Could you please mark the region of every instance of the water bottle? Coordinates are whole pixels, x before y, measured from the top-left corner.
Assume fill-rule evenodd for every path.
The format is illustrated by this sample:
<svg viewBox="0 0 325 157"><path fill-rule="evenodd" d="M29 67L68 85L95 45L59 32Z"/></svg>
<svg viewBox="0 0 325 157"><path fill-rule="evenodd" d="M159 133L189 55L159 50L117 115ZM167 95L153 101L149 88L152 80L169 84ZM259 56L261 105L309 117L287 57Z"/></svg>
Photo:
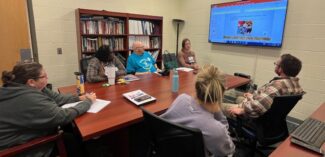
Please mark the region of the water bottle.
<svg viewBox="0 0 325 157"><path fill-rule="evenodd" d="M77 94L80 95L84 94L85 92L84 84L85 80L84 82L84 77L82 73L78 72L73 73L76 75L76 80L77 90Z"/></svg>
<svg viewBox="0 0 325 157"><path fill-rule="evenodd" d="M175 68L173 71L172 82L172 92L178 92L179 88L179 77L178 72Z"/></svg>

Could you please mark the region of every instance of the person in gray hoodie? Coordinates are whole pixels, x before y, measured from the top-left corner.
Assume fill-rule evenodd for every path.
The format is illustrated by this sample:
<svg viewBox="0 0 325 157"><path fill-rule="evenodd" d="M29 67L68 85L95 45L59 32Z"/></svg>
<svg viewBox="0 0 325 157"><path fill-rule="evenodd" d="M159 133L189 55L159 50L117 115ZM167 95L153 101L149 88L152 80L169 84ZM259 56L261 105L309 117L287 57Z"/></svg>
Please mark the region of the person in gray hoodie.
<svg viewBox="0 0 325 157"><path fill-rule="evenodd" d="M202 133L205 146L206 153L206 157L211 157L226 156L234 153L235 149L235 145L232 141L228 131L228 123L226 117L224 116L220 106L222 102L223 94L225 89L223 85L223 78L218 69L212 65L206 65L199 71L195 85L196 93L196 98L186 94L182 94L178 96L169 109L163 114L160 116L163 118L179 124L194 128L200 129Z"/></svg>
<svg viewBox="0 0 325 157"><path fill-rule="evenodd" d="M96 99L96 94L90 94L81 96L63 95L52 91L46 88L48 78L47 74L41 64L37 63L20 63L14 66L12 72L3 71L2 74L3 87L0 87L0 151L13 146L25 143L33 139L55 133L59 127L67 124L73 121L76 117L85 113ZM30 151L19 156L40 156L45 157L50 155L53 149L54 145L50 144ZM59 107L67 103L77 102L78 101L82 101L74 107L64 109Z"/></svg>

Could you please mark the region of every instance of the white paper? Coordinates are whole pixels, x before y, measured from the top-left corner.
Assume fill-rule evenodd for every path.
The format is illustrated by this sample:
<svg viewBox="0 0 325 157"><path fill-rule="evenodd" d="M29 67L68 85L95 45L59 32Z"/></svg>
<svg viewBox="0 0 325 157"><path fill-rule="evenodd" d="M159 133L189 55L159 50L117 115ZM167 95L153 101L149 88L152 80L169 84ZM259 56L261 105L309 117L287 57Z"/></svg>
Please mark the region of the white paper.
<svg viewBox="0 0 325 157"><path fill-rule="evenodd" d="M193 70L192 68L182 67L180 67L178 68L175 69L181 71L189 72Z"/></svg>
<svg viewBox="0 0 325 157"><path fill-rule="evenodd" d="M92 104L90 108L87 112L92 113L96 113L103 109L105 107L112 102L100 99L96 99L96 101ZM68 108L76 106L77 104L81 102L80 100L79 102L64 104L66 105L60 106L63 108Z"/></svg>

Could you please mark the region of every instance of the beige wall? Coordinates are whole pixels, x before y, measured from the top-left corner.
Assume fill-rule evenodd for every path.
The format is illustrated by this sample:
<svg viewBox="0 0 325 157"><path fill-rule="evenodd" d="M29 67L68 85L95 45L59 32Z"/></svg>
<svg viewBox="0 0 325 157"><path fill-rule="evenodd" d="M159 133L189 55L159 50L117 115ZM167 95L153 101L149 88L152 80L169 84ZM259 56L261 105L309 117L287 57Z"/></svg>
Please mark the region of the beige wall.
<svg viewBox="0 0 325 157"><path fill-rule="evenodd" d="M215 3L228 2L225 0L203 0L199 1L195 0L182 0L182 5L181 10L184 16L185 24L183 28L181 36L190 38L192 42L192 47L197 53L198 59L201 64L206 63L213 63L227 73L242 72L252 75L258 85L262 85L267 82L275 75L273 71L274 67L273 63L282 53L290 53L300 58L303 63L303 69L299 75L302 85L307 93L290 114L290 115L300 119L304 119L314 111L321 103L325 101L325 0L319 0L308 1L304 0L290 0L287 15L283 46L279 48L246 47L242 46L216 45L208 43L208 32L210 4Z"/></svg>
<svg viewBox="0 0 325 157"><path fill-rule="evenodd" d="M176 30L172 23L172 18L179 18L179 1L169 0L139 0L135 1L131 0L32 0L35 20L36 34L38 47L39 59L40 63L44 65L48 73L49 78L49 82L53 83L54 87L58 87L75 83L73 72L78 70L77 49L75 15L75 9L79 8L103 10L150 15L163 16L163 50L167 49L170 50L175 49L176 37ZM63 49L63 54L61 55L56 54L56 50L59 46Z"/></svg>
<svg viewBox="0 0 325 157"><path fill-rule="evenodd" d="M95 9L143 14L162 16L164 17L164 29L163 50L167 49L171 51L175 51L176 30L171 21L175 18L180 18L185 20L185 24L181 26L181 37L187 37L191 39L193 48L197 53L198 59L200 64L207 63L213 63L227 73L242 72L252 75L257 84L261 85L267 82L275 75L273 71L273 63L282 53L291 53L300 58L303 62L303 69L299 76L301 79L301 83L307 93L290 114L296 118L303 119L312 113L321 103L325 101L325 60L325 0L314 0L311 2L304 0L290 0L287 17L283 46L282 48L269 48L219 45L215 45L208 43L208 31L210 6L212 3L227 2L227 0L151 0L65 0L33 0L33 4L40 61L47 69L50 80L56 87L64 85L73 84L74 80L73 72L78 69L77 58L76 33L75 29L74 9L79 8ZM63 55L56 55L56 47L63 47Z"/></svg>

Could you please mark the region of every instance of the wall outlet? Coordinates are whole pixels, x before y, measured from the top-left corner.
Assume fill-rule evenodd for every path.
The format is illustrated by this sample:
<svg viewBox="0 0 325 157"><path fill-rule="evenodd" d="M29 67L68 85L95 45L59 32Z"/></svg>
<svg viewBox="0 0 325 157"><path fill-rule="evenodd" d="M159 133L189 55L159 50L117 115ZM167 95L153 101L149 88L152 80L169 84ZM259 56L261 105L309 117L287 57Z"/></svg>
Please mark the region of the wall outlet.
<svg viewBox="0 0 325 157"><path fill-rule="evenodd" d="M62 54L62 48L57 48L57 54Z"/></svg>

